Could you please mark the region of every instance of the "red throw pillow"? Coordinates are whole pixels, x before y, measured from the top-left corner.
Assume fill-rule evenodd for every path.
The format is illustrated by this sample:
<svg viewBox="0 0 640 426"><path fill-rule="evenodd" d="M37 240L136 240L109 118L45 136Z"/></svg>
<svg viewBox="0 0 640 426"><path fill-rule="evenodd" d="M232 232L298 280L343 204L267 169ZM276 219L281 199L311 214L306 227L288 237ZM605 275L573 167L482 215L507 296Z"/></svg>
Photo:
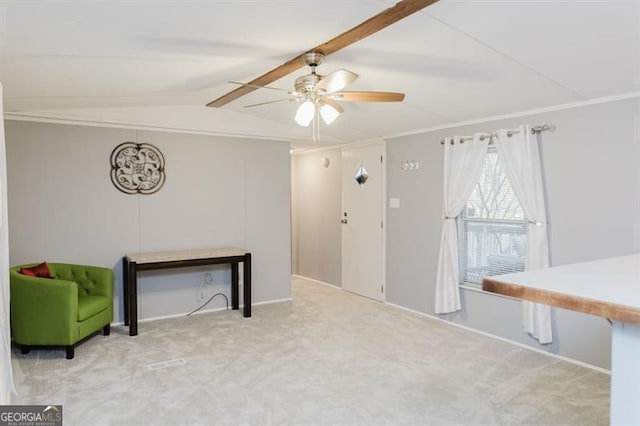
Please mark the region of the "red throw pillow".
<svg viewBox="0 0 640 426"><path fill-rule="evenodd" d="M52 278L50 271L46 262L42 262L41 264L27 268L21 267L19 272L24 275L45 278Z"/></svg>

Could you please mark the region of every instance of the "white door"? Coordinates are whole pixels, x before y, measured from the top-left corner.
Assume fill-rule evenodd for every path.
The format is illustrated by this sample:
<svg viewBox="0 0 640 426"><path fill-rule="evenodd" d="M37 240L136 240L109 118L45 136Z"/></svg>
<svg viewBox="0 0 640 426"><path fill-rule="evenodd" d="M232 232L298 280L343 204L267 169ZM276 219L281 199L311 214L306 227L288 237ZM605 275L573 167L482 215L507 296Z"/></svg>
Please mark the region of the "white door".
<svg viewBox="0 0 640 426"><path fill-rule="evenodd" d="M384 143L344 149L342 153L342 281L343 289L377 300L384 300L383 278L384 270L383 247L383 194L384 184L383 161L385 149Z"/></svg>

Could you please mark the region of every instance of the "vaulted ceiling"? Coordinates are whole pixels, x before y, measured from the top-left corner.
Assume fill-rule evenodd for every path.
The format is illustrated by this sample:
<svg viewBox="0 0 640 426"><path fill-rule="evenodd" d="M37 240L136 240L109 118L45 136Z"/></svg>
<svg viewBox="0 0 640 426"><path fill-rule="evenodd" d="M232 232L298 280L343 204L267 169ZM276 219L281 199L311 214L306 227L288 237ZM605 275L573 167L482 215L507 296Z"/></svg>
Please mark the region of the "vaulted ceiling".
<svg viewBox="0 0 640 426"><path fill-rule="evenodd" d="M5 113L10 118L35 117L80 123L96 123L282 139L297 142L311 139L311 129L298 126L293 119L298 103L282 102L247 109L245 105L282 98L280 92L260 89L220 108L206 108L205 104L237 87L228 81L248 81L351 28L396 3L384 0L118 1L80 1L1 0L0 5L0 80L3 84ZM330 126L320 127L322 143L359 141L518 112L609 97L640 95L640 1L464 1L442 0L330 56L317 69L321 75L344 67L361 77L347 89L405 92L403 103L341 103L346 111ZM292 90L294 78L309 71L304 68L270 85Z"/></svg>

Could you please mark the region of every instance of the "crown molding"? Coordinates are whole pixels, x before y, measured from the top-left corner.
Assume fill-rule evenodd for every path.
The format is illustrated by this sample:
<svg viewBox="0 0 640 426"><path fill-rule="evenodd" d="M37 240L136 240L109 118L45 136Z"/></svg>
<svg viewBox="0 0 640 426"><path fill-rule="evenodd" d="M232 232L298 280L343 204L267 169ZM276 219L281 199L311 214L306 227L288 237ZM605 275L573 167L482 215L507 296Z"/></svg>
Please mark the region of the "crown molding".
<svg viewBox="0 0 640 426"><path fill-rule="evenodd" d="M605 103L631 99L640 98L640 92L629 93L575 102L547 107L528 110L496 116L491 116L483 118L446 124L432 127L387 135L383 137L386 140L400 137L432 132L470 125L479 124L508 119L570 109L583 107Z"/></svg>
<svg viewBox="0 0 640 426"><path fill-rule="evenodd" d="M243 132L225 132L204 130L190 129L175 127L160 126L112 121L85 120L74 118L55 117L46 115L37 115L26 113L11 112L9 113L4 113L4 120L37 122L46 123L98 127L154 131L174 133L192 134L214 136L249 139L257 139L264 140L279 141L291 143L293 139L273 136L268 136Z"/></svg>

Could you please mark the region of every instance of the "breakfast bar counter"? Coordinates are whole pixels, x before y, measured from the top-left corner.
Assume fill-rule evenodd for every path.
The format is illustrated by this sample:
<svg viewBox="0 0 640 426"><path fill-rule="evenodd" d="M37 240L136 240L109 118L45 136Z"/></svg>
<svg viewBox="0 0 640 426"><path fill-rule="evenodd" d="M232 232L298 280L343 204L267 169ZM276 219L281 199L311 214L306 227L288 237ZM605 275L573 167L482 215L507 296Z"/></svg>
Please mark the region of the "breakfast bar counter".
<svg viewBox="0 0 640 426"><path fill-rule="evenodd" d="M627 424L640 425L640 254L618 257L484 278L482 290L608 318L612 323L611 394L611 424Z"/></svg>

